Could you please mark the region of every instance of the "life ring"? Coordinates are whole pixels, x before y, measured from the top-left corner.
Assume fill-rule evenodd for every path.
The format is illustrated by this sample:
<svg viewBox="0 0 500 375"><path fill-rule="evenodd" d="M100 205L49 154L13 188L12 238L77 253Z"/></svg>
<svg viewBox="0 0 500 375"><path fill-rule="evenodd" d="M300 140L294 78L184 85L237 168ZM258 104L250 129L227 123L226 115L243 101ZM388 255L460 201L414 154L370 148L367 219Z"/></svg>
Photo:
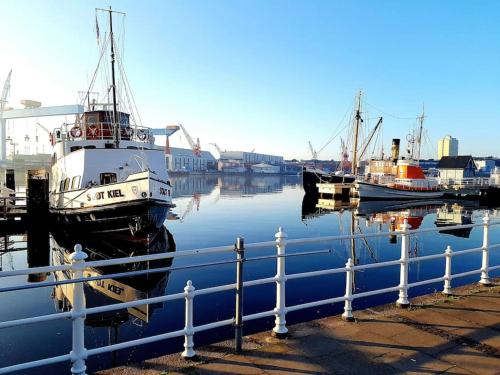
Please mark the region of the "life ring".
<svg viewBox="0 0 500 375"><path fill-rule="evenodd" d="M74 138L78 138L81 137L82 133L81 127L75 126L73 127L72 127L70 131L70 135Z"/></svg>
<svg viewBox="0 0 500 375"><path fill-rule="evenodd" d="M147 134L146 133L143 129L139 129L138 131L137 129L137 136L139 140L143 141L147 138Z"/></svg>
<svg viewBox="0 0 500 375"><path fill-rule="evenodd" d="M132 128L127 126L128 127L123 128L122 126L121 131L121 135L124 137L131 137L132 133Z"/></svg>
<svg viewBox="0 0 500 375"><path fill-rule="evenodd" d="M90 125L87 130L89 136L93 138L97 138L99 135L99 130L97 126L95 125Z"/></svg>

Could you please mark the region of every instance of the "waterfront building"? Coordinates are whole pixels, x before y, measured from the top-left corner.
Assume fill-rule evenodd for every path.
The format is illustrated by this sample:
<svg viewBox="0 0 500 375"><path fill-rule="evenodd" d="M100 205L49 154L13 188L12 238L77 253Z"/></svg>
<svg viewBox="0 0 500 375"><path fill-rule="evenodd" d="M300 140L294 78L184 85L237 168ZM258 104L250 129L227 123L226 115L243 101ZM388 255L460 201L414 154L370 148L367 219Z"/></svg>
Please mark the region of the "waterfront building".
<svg viewBox="0 0 500 375"><path fill-rule="evenodd" d="M220 153L220 159L218 165L219 171L230 172L245 172L250 171L252 165L261 164L266 164L274 166L281 166L284 162L284 158L280 156L241 151L224 151Z"/></svg>
<svg viewBox="0 0 500 375"><path fill-rule="evenodd" d="M451 137L451 135L447 135L447 136L439 140L438 145L438 159L441 159L442 157L449 156L458 156L458 139Z"/></svg>
<svg viewBox="0 0 500 375"><path fill-rule="evenodd" d="M258 163L260 164L255 164L251 166L251 169L253 173L267 174L271 174L280 173L281 169L280 166L278 166L262 163Z"/></svg>
<svg viewBox="0 0 500 375"><path fill-rule="evenodd" d="M443 180L461 180L464 178L470 178L475 176L476 166L473 159L471 155L465 156L445 156L441 158L438 164L437 168L439 171L439 177Z"/></svg>
<svg viewBox="0 0 500 375"><path fill-rule="evenodd" d="M497 160L491 157L487 158L474 158L474 161L476 165L478 172L482 175L489 175L494 168L495 168Z"/></svg>
<svg viewBox="0 0 500 375"><path fill-rule="evenodd" d="M197 172L214 171L217 167L217 161L213 155L208 151L201 151L200 156L194 155L192 150L190 149L171 147L170 149L171 153L166 155L166 163L168 171L181 172Z"/></svg>

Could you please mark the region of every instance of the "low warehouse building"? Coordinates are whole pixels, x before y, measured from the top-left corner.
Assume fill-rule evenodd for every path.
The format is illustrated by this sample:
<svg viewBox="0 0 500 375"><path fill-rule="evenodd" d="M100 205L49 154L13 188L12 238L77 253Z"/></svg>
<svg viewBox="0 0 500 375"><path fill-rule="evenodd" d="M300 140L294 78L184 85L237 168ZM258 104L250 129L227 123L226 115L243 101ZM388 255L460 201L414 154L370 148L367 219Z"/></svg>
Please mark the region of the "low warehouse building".
<svg viewBox="0 0 500 375"><path fill-rule="evenodd" d="M191 149L187 149L171 147L171 153L166 155L166 163L168 171L181 172L190 172L197 171L201 172L208 171L213 171L217 169L217 161L211 153L207 151L201 151L200 156L196 156Z"/></svg>

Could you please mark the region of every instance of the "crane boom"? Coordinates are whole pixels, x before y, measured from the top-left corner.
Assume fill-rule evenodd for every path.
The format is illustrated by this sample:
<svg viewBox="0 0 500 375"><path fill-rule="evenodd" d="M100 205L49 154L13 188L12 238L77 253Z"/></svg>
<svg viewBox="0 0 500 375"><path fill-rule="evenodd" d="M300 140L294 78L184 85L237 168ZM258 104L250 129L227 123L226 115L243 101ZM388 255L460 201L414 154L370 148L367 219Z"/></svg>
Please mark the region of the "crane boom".
<svg viewBox="0 0 500 375"><path fill-rule="evenodd" d="M213 145L217 150L219 154L222 154L223 151L222 150L216 143L210 143L210 145Z"/></svg>
<svg viewBox="0 0 500 375"><path fill-rule="evenodd" d="M3 88L2 93L0 97L0 111L3 111L5 108L5 104L7 103L7 99L10 91L10 82L11 78L12 70L10 70L8 75L5 81Z"/></svg>
<svg viewBox="0 0 500 375"><path fill-rule="evenodd" d="M200 156L201 154L201 149L199 140L198 138L196 143L195 143L192 138L184 127L183 125L179 124L179 125L185 136L195 156Z"/></svg>
<svg viewBox="0 0 500 375"><path fill-rule="evenodd" d="M313 160L317 160L318 156L318 155L317 151L315 151L310 141L308 141L309 148L312 155Z"/></svg>

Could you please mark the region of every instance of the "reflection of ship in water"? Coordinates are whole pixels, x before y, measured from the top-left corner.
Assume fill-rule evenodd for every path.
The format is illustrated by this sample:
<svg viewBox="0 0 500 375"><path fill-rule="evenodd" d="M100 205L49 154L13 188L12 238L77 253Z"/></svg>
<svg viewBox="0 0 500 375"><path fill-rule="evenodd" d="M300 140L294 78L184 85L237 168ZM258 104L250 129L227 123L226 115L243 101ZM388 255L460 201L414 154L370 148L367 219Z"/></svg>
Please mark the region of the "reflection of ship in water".
<svg viewBox="0 0 500 375"><path fill-rule="evenodd" d="M301 217L302 221L306 221L317 217L335 212L342 211L350 209L354 209L358 203L358 199L352 198L347 201L331 199L323 199L316 196L305 194L303 197L302 204Z"/></svg>
<svg viewBox="0 0 500 375"><path fill-rule="evenodd" d="M435 225L438 227L457 225L472 224L472 210L460 205L456 203L451 204L446 204L441 207L437 210ZM443 230L439 231L440 233L453 235L458 237L469 238L472 228L462 228L460 229L455 229Z"/></svg>
<svg viewBox="0 0 500 375"><path fill-rule="evenodd" d="M123 278L96 280L90 281L84 284L84 288L87 308L116 303L133 301L163 295L168 281L169 272L163 271L141 275ZM127 232L109 233L105 236L95 236L90 239L80 239L85 252L89 255L88 261L143 255L175 251L175 244L170 232L163 227L157 232L133 237ZM117 327L132 318L134 323L148 323L153 311L162 304L148 304L126 309L87 316L86 324L92 326L100 326ZM84 271L84 277L92 277L123 272L158 268L171 266L172 259L164 259L147 262L141 262L94 268L89 268ZM54 233L51 242L53 265L67 264L76 238L63 233ZM67 311L72 307L74 288L73 284L55 286L54 298L60 310ZM66 280L71 278L71 273L58 270L55 274L56 280Z"/></svg>
<svg viewBox="0 0 500 375"><path fill-rule="evenodd" d="M383 201L360 201L356 211L357 216L365 217L368 224L388 225L390 231L398 230L406 219L411 229L419 229L425 216L429 214L434 214L444 202L437 200L424 201L391 202Z"/></svg>

